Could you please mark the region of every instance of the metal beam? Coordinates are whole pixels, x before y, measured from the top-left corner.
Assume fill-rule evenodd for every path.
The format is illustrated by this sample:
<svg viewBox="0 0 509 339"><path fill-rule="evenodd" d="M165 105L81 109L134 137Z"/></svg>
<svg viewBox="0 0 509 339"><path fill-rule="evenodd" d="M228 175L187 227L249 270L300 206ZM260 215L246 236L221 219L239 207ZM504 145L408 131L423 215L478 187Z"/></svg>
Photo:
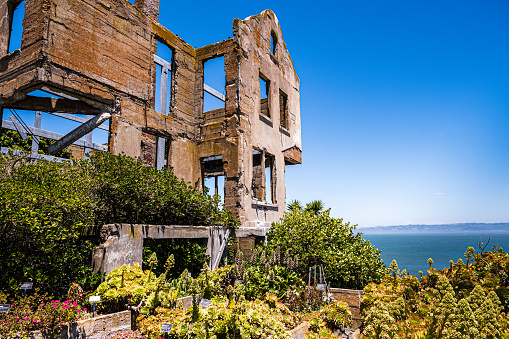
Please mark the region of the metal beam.
<svg viewBox="0 0 509 339"><path fill-rule="evenodd" d="M154 55L154 62L164 68L167 68L170 72L171 70L171 63L160 57L156 55Z"/></svg>
<svg viewBox="0 0 509 339"><path fill-rule="evenodd" d="M73 121L83 123L87 121L87 119L71 114L67 113L53 112L47 112L47 113L60 117ZM109 131L109 126L104 124L99 126L96 128L104 130Z"/></svg>
<svg viewBox="0 0 509 339"><path fill-rule="evenodd" d="M50 161L63 162L69 162L73 160L69 159L65 159L63 158L46 155L40 154L33 154L28 155L29 160L30 159L41 159ZM22 150L14 149L10 149L6 147L1 147L0 149L0 153L6 154L10 151L14 154L16 155L25 154Z"/></svg>
<svg viewBox="0 0 509 339"><path fill-rule="evenodd" d="M30 127L31 132L36 136L40 137L49 138L47 139L57 140L61 139L64 135L57 133L37 128ZM2 120L2 127L6 129L12 130L16 130L15 126L11 121L7 120ZM97 150L103 151L107 151L108 147L105 145L94 143L91 144L90 148ZM86 145L84 140L78 138L73 144L78 146L85 147Z"/></svg>
<svg viewBox="0 0 509 339"><path fill-rule="evenodd" d="M206 84L204 84L204 91L219 99L224 102L225 102L225 95L224 95L218 91L214 89Z"/></svg>
<svg viewBox="0 0 509 339"><path fill-rule="evenodd" d="M15 116L10 116L9 119L14 125L16 130L17 130L23 140L27 139L27 137L28 137L24 128L19 121Z"/></svg>
<svg viewBox="0 0 509 339"><path fill-rule="evenodd" d="M98 126L111 117L111 113L102 113L89 120L85 123L79 126L75 129L48 147L48 154L54 155L79 139L84 135L88 133Z"/></svg>
<svg viewBox="0 0 509 339"><path fill-rule="evenodd" d="M37 154L39 149L39 142L40 140L38 136L33 135L32 140L32 153ZM42 112L38 111L35 112L34 127L37 128L41 128Z"/></svg>
<svg viewBox="0 0 509 339"><path fill-rule="evenodd" d="M157 137L157 144L156 169L159 170L163 168L166 165L165 160L166 139L165 138Z"/></svg>
<svg viewBox="0 0 509 339"><path fill-rule="evenodd" d="M37 110L47 112L64 112L82 114L100 114L104 112L88 104L81 101L62 98L42 97L29 96L27 95L25 99L5 105L6 108L25 110Z"/></svg>

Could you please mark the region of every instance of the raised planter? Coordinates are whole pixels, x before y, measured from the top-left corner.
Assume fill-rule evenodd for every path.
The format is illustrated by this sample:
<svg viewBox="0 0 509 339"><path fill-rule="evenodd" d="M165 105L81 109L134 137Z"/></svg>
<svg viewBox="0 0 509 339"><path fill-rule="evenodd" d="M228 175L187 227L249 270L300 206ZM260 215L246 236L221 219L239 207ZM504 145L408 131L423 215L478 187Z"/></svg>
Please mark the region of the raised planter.
<svg viewBox="0 0 509 339"><path fill-rule="evenodd" d="M116 313L98 316L97 317L78 321L74 323L67 324L62 326L62 330L58 338L61 339L80 339L97 338L111 335L119 332L131 330L131 310ZM33 339L47 339L49 338L39 331L32 332Z"/></svg>

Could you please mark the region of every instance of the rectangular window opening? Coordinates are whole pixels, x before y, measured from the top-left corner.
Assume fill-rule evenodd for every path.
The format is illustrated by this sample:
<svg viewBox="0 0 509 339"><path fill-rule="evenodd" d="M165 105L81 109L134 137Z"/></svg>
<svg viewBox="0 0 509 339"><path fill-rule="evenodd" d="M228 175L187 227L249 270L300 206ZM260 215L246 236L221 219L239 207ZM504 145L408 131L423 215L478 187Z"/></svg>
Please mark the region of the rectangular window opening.
<svg viewBox="0 0 509 339"><path fill-rule="evenodd" d="M279 96L280 116L280 126L285 129L288 129L289 125L288 118L288 98L286 94L280 90L279 92Z"/></svg>
<svg viewBox="0 0 509 339"><path fill-rule="evenodd" d="M269 118L271 117L270 113L269 104L269 95L270 81L261 74L260 74L259 78L260 90L260 114L261 114Z"/></svg>
<svg viewBox="0 0 509 339"><path fill-rule="evenodd" d="M265 191L266 195L265 197L265 201L269 203L276 203L275 196L275 190L274 183L275 185L274 174L274 157L270 155L266 154L265 165L265 185L266 189Z"/></svg>
<svg viewBox="0 0 509 339"><path fill-rule="evenodd" d="M276 200L275 177L274 156L267 153L267 152L256 149L253 149L252 155L253 167L252 190L253 194L253 198L259 201L275 204Z"/></svg>
<svg viewBox="0 0 509 339"><path fill-rule="evenodd" d="M214 156L203 158L201 162L202 166L203 188L204 192L210 195L217 195L220 197L220 201L224 204L224 195L225 175L224 171L222 155L217 155L219 156Z"/></svg>
<svg viewBox="0 0 509 339"><path fill-rule="evenodd" d="M225 83L224 56L223 56L207 60L204 63L204 89L203 112L207 112L213 110L225 108Z"/></svg>
<svg viewBox="0 0 509 339"><path fill-rule="evenodd" d="M9 28L8 45L7 52L11 53L21 48L22 35L23 29L23 24L22 24L25 12L25 0L22 0L17 4L14 2L7 1L8 11Z"/></svg>
<svg viewBox="0 0 509 339"><path fill-rule="evenodd" d="M252 154L253 169L252 190L253 194L253 198L260 201L264 200L262 180L262 152L254 148Z"/></svg>
<svg viewBox="0 0 509 339"><path fill-rule="evenodd" d="M171 92L171 63L173 59L173 53L172 49L163 43L158 41L157 44L157 55L154 56L154 60L156 64L156 75L155 98L155 104L154 109L158 112L164 114L168 114L170 110Z"/></svg>
<svg viewBox="0 0 509 339"><path fill-rule="evenodd" d="M163 167L167 167L168 163L169 140L166 139L161 137L157 138L156 159L156 169L159 170L163 168Z"/></svg>

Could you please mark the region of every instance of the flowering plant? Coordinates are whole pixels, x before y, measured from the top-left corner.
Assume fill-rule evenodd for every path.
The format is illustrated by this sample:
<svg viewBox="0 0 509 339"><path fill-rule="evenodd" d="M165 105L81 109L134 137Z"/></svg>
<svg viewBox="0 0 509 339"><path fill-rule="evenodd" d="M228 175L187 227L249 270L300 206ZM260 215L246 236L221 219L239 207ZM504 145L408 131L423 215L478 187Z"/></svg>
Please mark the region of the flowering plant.
<svg viewBox="0 0 509 339"><path fill-rule="evenodd" d="M9 312L0 314L0 336L8 338L22 337L28 332L39 330L52 334L58 334L62 325L79 319L87 312L87 308L82 308L77 302L69 300L64 301L56 300L45 301L46 295L41 295L35 294L31 296L24 297L12 303Z"/></svg>

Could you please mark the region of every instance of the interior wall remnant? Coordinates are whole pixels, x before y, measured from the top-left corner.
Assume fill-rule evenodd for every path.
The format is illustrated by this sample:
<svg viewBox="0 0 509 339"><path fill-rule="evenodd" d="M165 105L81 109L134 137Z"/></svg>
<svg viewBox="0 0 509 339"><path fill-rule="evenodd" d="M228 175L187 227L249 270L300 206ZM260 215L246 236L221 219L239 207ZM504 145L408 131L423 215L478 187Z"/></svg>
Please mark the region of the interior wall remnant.
<svg viewBox="0 0 509 339"><path fill-rule="evenodd" d="M264 165L262 165L262 160L264 157L261 151L253 148L252 157L252 164L253 162L252 169L253 169L252 174L252 188L253 196L256 200L263 201L265 197L264 187L265 183L265 177L264 179L265 174Z"/></svg>

